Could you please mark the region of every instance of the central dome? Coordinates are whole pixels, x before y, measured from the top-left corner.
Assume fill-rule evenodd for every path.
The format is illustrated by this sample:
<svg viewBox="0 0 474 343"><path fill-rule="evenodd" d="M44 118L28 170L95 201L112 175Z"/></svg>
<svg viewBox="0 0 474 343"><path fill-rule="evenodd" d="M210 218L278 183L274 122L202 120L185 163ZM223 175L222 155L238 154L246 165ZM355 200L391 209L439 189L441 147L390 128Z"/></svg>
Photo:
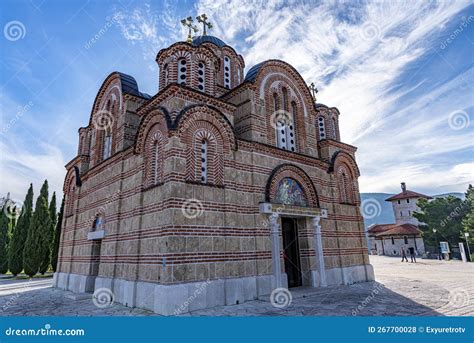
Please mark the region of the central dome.
<svg viewBox="0 0 474 343"><path fill-rule="evenodd" d="M193 38L192 44L196 46L198 46L202 44L207 42L212 43L221 48L227 45L227 44L220 39L214 36L210 36L206 35L207 36L200 36Z"/></svg>

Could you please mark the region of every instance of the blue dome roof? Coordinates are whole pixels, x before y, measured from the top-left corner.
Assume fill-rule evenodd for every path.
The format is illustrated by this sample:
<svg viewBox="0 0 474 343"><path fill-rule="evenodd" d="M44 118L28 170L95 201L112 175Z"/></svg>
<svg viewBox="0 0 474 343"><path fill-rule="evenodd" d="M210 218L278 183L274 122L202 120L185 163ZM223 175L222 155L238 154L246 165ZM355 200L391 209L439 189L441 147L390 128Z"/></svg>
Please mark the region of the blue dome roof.
<svg viewBox="0 0 474 343"><path fill-rule="evenodd" d="M192 44L196 46L198 46L203 43L207 42L212 43L221 48L227 45L227 44L220 39L214 36L210 36L206 35L207 36L200 36L193 38L193 40Z"/></svg>
<svg viewBox="0 0 474 343"><path fill-rule="evenodd" d="M266 61L264 61L255 65L251 68L250 68L245 77L244 81L247 81L254 82L256 78L259 71L263 65Z"/></svg>

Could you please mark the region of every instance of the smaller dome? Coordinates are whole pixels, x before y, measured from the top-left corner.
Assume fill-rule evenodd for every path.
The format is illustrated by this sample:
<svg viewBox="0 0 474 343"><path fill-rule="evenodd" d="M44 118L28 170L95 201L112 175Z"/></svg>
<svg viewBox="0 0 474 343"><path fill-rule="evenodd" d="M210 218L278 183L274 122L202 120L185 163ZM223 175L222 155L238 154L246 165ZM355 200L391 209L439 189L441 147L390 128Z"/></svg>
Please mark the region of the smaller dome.
<svg viewBox="0 0 474 343"><path fill-rule="evenodd" d="M207 36L200 36L193 38L192 44L196 46L198 46L202 44L207 42L212 43L221 48L227 45L227 44L220 39L214 36L210 36L206 35Z"/></svg>

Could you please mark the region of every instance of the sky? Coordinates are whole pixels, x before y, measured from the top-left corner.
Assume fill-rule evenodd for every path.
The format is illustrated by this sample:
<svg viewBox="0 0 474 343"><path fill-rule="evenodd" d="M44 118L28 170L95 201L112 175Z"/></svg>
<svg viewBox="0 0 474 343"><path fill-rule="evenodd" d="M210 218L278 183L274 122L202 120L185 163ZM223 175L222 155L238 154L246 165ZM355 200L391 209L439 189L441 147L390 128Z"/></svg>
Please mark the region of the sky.
<svg viewBox="0 0 474 343"><path fill-rule="evenodd" d="M158 69L154 58L159 50L186 38L186 32L180 25L180 18L206 13L214 26L210 34L219 37L244 57L247 70L265 59L281 59L293 65L308 83L314 82L318 87L317 101L340 109L340 128L342 141L359 147L356 156L361 173L359 183L361 192L399 193L399 182L405 181L409 189L431 195L449 192L463 192L474 179L473 78L474 6L472 1L228 1L220 0L182 1L85 1L3 0L0 5L0 24L4 31L0 39L0 108L1 118L0 141L0 197L10 191L13 200L22 200L31 182L37 195L44 179L48 179L50 190L61 194L66 164L77 154L78 128L87 125L95 96L104 79L115 70L134 76L142 92L154 95L158 88Z"/></svg>

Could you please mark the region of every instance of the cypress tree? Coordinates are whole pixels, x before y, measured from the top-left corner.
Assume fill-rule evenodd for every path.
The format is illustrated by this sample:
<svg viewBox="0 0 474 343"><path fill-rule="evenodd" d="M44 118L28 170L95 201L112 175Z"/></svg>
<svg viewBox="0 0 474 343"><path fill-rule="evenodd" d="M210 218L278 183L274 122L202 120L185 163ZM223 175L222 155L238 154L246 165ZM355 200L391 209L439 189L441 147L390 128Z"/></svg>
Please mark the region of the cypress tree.
<svg viewBox="0 0 474 343"><path fill-rule="evenodd" d="M9 219L6 214L7 208L6 209L7 204L5 204L2 209L0 213L0 274L5 274L8 270L8 246L9 224Z"/></svg>
<svg viewBox="0 0 474 343"><path fill-rule="evenodd" d="M41 189L35 205L35 210L31 220L25 245L24 252L24 272L31 277L35 275L39 270L44 259L45 251L45 242L49 236L49 232L51 228L51 220L48 203L48 184L46 180Z"/></svg>
<svg viewBox="0 0 474 343"><path fill-rule="evenodd" d="M50 227L44 238L44 247L43 245L44 253L43 260L41 265L39 271L42 275L47 271L50 265L52 240L53 240L57 214L56 211L56 195L54 191L52 197L49 207L50 221Z"/></svg>
<svg viewBox="0 0 474 343"><path fill-rule="evenodd" d="M57 220L54 234L54 238L52 243L51 252L51 263L53 271L56 272L57 268L58 253L59 249L60 242L61 228L64 209L64 196L61 203L60 211Z"/></svg>
<svg viewBox="0 0 474 343"><path fill-rule="evenodd" d="M33 197L33 187L31 183L24 201L22 211L18 220L15 228L13 231L12 239L9 248L9 254L8 258L9 264L9 271L14 275L20 274L23 269L23 256L25 243L27 236L29 228L32 215Z"/></svg>

